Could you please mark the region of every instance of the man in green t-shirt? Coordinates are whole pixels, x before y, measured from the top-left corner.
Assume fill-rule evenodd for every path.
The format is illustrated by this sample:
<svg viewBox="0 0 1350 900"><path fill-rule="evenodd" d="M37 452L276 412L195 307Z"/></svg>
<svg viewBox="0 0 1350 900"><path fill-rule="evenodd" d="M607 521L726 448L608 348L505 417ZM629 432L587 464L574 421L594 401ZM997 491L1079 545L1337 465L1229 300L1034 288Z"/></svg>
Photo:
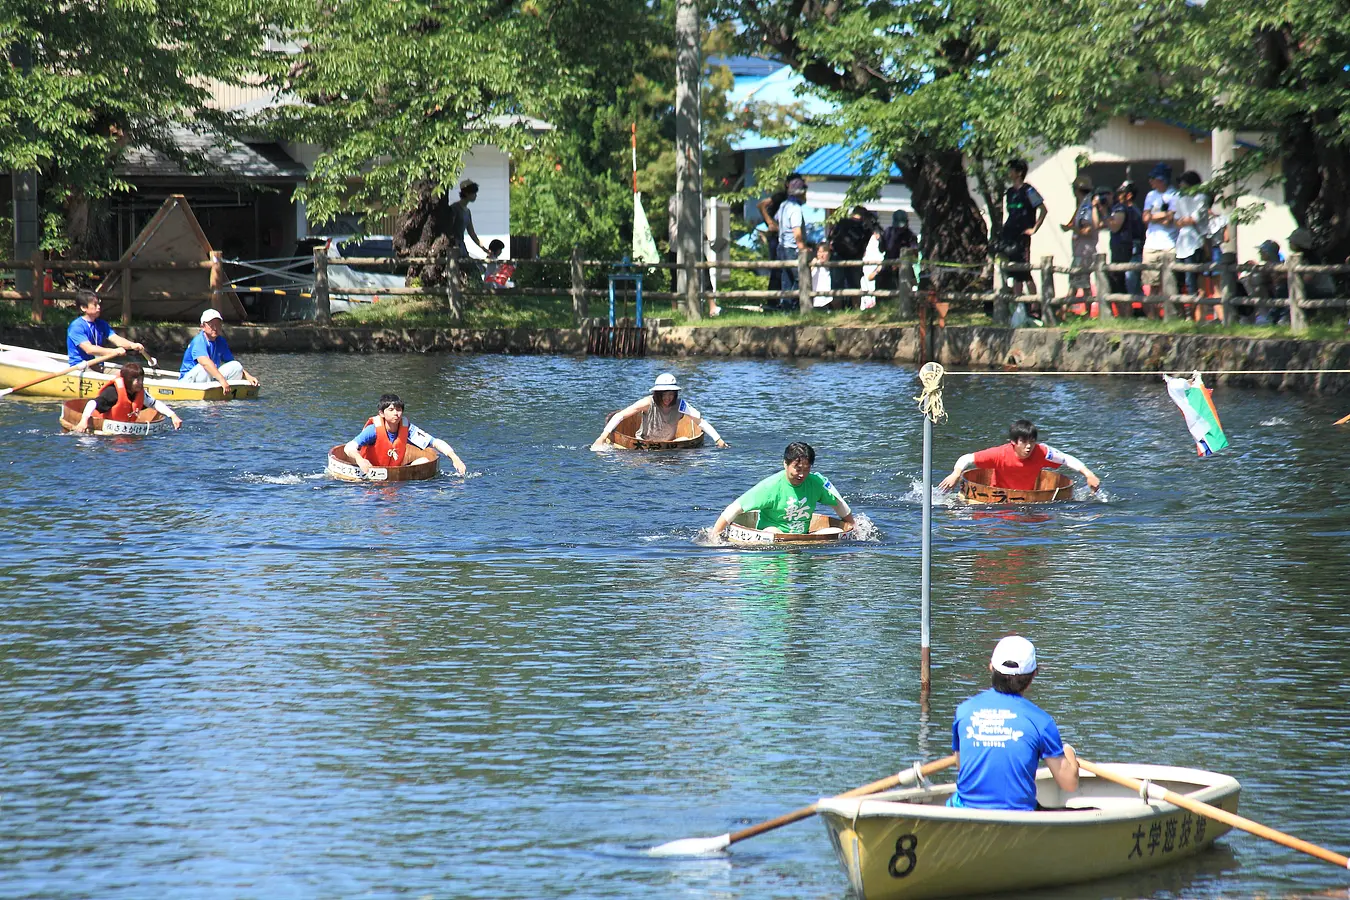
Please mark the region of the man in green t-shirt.
<svg viewBox="0 0 1350 900"><path fill-rule="evenodd" d="M803 534L807 532L818 502L833 507L843 521L845 532L854 527L854 517L848 505L827 478L811 471L816 454L811 446L802 442L794 442L785 449L783 471L762 480L726 508L713 526L712 535L720 536L735 517L744 511L759 511L758 529L784 533Z"/></svg>

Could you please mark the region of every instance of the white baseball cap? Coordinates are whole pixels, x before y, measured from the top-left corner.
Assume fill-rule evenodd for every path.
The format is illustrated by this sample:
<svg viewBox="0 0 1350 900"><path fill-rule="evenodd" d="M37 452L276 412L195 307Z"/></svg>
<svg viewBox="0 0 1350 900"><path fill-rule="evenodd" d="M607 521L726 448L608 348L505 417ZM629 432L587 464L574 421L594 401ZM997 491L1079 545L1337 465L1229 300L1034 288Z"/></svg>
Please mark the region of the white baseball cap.
<svg viewBox="0 0 1350 900"><path fill-rule="evenodd" d="M991 665L994 670L1006 675L1021 675L1035 672L1037 668L1036 652L1032 643L1024 637L1013 635L1001 639L996 646L991 657Z"/></svg>
<svg viewBox="0 0 1350 900"><path fill-rule="evenodd" d="M213 308L208 308L201 313L200 320L201 325L214 320L223 320L223 317L220 312Z"/></svg>
<svg viewBox="0 0 1350 900"><path fill-rule="evenodd" d="M652 393L664 391L680 391L675 375L664 373L657 377L651 391Z"/></svg>

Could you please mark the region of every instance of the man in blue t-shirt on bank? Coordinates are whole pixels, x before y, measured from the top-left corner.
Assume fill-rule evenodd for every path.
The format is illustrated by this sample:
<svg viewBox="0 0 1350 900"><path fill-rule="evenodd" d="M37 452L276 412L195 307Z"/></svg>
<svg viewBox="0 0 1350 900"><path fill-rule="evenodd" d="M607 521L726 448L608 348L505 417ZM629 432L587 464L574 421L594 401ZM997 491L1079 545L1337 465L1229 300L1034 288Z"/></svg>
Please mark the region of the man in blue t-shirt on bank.
<svg viewBox="0 0 1350 900"><path fill-rule="evenodd" d="M1038 807L1034 775L1043 759L1060 790L1074 793L1079 784L1077 756L1071 746L1062 742L1054 718L1022 696L1036 675L1037 663L1034 645L1024 637L1013 635L1000 640L991 656L992 687L959 705L953 725L953 750L958 756L959 773L956 792L948 802L948 806L985 809L1035 811Z"/></svg>

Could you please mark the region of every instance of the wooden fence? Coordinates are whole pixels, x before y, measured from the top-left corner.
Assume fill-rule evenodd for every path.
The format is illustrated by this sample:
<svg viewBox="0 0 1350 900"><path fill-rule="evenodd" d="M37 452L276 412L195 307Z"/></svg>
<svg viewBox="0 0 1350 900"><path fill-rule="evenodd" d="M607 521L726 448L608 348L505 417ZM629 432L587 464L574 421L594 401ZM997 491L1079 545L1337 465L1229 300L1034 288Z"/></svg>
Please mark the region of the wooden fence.
<svg viewBox="0 0 1350 900"><path fill-rule="evenodd" d="M678 275L681 291L643 291L644 300L678 303L690 318L702 317L710 302L792 300L798 310L811 310L813 297L850 298L873 296L879 303L894 301L900 318L916 318L921 306L939 302L973 306L991 304L996 324L1009 324L1013 303L1025 300L1039 302L1048 325L1065 306L1096 302L1102 320L1117 318L1116 306L1160 309L1163 319L1181 318L1183 305L1219 307L1224 325L1237 323L1237 306L1288 309L1291 332L1306 331L1310 310L1350 308L1350 297L1308 297L1308 276L1350 276L1350 265L1307 265L1296 252L1281 264L1250 264L1109 263L1099 254L1091 267L1059 266L1052 257L1043 257L1039 266L989 261L981 268L921 264L921 277L915 277L914 254L876 264L896 270L895 289L816 291L812 285L812 269L822 265L832 268L863 266L860 261L815 262L804 249L794 261L741 260L643 264L585 259L575 250L570 259L499 260L520 266L567 267L568 287L528 287L488 290L459 276L464 261L453 258L329 258L323 247L313 251L315 318L322 324L331 320L328 265L390 269L439 262L449 275L439 287L340 288L340 295L429 296L439 300L453 321L462 321L467 304L474 296L570 297L574 320L579 324L589 319L589 300L609 297L608 289L587 284L610 272L669 271ZM43 291L46 272L122 272L119 287L123 326L130 324L135 299L210 300L231 289L222 255L214 251L208 261L182 263L121 261L46 260L39 252L27 260L0 260L0 269L32 271L33 291L0 290L0 299L29 303L33 322L43 321L45 300L75 298L73 290ZM765 270L794 268L799 282L793 290L712 290L705 286L703 273L716 269L722 282L731 270ZM133 292L131 272L209 269L211 290L199 293ZM1286 279L1288 297L1239 296L1238 279L1246 273ZM1141 282L1161 281L1157 294L1111 292L1110 273L1139 272ZM1175 274L1194 273L1219 282L1218 295L1176 293ZM1010 274L1037 275L1041 282L1037 297L1015 296L1008 285ZM1056 293L1055 276L1088 278L1094 289L1081 296ZM952 290L944 286L988 283L984 290Z"/></svg>

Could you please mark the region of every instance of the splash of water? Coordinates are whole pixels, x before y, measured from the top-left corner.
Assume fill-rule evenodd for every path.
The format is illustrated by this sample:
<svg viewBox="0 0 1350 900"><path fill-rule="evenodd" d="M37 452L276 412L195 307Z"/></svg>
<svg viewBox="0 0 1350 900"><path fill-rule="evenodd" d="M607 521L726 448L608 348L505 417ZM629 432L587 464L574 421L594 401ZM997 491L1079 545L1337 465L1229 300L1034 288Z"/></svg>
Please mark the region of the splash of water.
<svg viewBox="0 0 1350 900"><path fill-rule="evenodd" d="M325 478L325 473L302 474L287 473L276 475L259 474L246 472L242 476L242 480L248 483L280 485L295 485L302 484L309 480L315 480Z"/></svg>
<svg viewBox="0 0 1350 900"><path fill-rule="evenodd" d="M880 542L879 530L873 521L864 513L855 512L855 527L848 532L843 538L862 542Z"/></svg>
<svg viewBox="0 0 1350 900"><path fill-rule="evenodd" d="M1268 427L1287 426L1290 424L1286 419L1277 416L1264 420L1259 423L1261 427Z"/></svg>
<svg viewBox="0 0 1350 900"><path fill-rule="evenodd" d="M950 508L957 507L959 500L959 492L944 492L938 486L938 480L935 479L932 487L930 500L933 506L940 506ZM915 479L910 482L910 489L901 499L905 502L919 504L923 503L923 485L921 479Z"/></svg>

